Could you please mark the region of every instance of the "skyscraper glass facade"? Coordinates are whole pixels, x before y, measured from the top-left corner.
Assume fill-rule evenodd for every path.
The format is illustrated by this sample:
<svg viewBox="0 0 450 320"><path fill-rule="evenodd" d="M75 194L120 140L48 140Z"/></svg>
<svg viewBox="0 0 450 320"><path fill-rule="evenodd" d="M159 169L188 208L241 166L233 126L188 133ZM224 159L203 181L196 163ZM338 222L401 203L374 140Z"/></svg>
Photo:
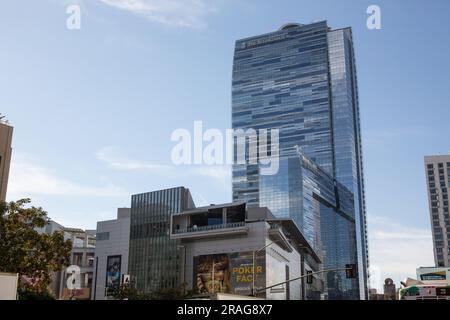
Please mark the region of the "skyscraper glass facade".
<svg viewBox="0 0 450 320"><path fill-rule="evenodd" d="M233 69L232 96L232 129L279 129L280 171L276 176L262 176L257 164L237 164L233 166L233 200L246 201L249 206L267 206L276 216L291 216L314 246L323 242L320 230L324 228L334 231L336 240L340 232L344 232L343 237L347 237L348 248L353 247L357 252L357 262L359 266L359 282L353 283L353 292L360 292L361 299L366 296L366 282L367 252L365 234L365 220L363 184L356 78L350 29L331 30L324 21L308 25L288 25L275 32L236 41ZM324 213L318 217L302 211L305 207L303 183L296 176L299 169L298 156L295 151L297 146L311 161L354 193L354 231L340 227L340 223ZM330 263L339 259L327 249L325 260ZM271 188L274 192L265 192Z"/></svg>
<svg viewBox="0 0 450 320"><path fill-rule="evenodd" d="M353 193L337 181L328 173L305 156L300 151L297 156L281 157L280 162L280 169L276 175L260 175L260 200L261 206L271 208L273 214L280 218L292 218L297 225L308 242L318 254L323 263L323 269L334 269L345 268L345 264L355 264L357 258L355 238L354 200ZM324 277L324 282L326 297L330 299L357 299L359 295L357 281L353 279L347 279L344 271L327 273Z"/></svg>
<svg viewBox="0 0 450 320"><path fill-rule="evenodd" d="M335 178L354 193L355 207L356 240L357 244L358 264L361 279L367 279L367 269L369 264L365 205L365 199L360 122L356 68L353 46L352 33L350 28L346 28L328 32L331 93L332 99L332 115L334 150L335 166ZM361 293L367 296L367 287L365 282L360 281Z"/></svg>
<svg viewBox="0 0 450 320"><path fill-rule="evenodd" d="M140 292L149 293L167 288L174 288L179 285L180 263L179 245L178 240L171 240L169 236L170 226L170 216L174 213L179 213L185 210L195 207L188 189L181 187L134 195L132 196L131 207L130 233L129 271L132 281Z"/></svg>

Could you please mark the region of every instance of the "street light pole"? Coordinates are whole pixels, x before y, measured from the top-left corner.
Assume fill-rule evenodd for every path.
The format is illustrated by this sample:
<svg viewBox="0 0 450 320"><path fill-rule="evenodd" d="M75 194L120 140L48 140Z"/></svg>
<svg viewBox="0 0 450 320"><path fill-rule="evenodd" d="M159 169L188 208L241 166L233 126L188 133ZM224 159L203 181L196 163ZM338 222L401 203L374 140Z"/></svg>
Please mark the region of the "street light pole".
<svg viewBox="0 0 450 320"><path fill-rule="evenodd" d="M349 272L354 272L352 267L345 267L347 268L328 269L310 273L305 275L279 283L266 287L262 289L258 290L259 291L267 290L278 286L302 279L306 277L311 276L316 274L320 274L329 272L344 271Z"/></svg>
<svg viewBox="0 0 450 320"><path fill-rule="evenodd" d="M278 240L271 242L258 250L254 250L253 253L253 263L252 287L252 296L255 296L256 298L256 273L257 275L256 268L256 254L265 249L271 245L278 242L280 242L283 240Z"/></svg>

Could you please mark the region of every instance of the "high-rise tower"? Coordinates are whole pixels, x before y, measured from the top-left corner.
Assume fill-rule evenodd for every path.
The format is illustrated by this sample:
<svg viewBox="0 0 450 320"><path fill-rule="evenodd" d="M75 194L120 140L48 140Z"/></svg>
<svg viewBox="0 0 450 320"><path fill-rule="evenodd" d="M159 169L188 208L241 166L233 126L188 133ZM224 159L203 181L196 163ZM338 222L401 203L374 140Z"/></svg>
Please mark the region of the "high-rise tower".
<svg viewBox="0 0 450 320"><path fill-rule="evenodd" d="M427 180L429 204L433 238L435 263L436 267L450 267L450 227L449 204L450 180L450 155L445 155L429 156L425 157L425 167Z"/></svg>
<svg viewBox="0 0 450 320"><path fill-rule="evenodd" d="M309 238L321 238L324 254L324 266L335 267L341 255L347 256L353 249L358 268L358 280L351 289L338 287L332 288L329 280L329 298L367 298L367 276L368 258L364 190L357 83L351 28L331 30L324 21L307 25L287 24L277 31L236 41L232 85L232 129L279 129L280 171L272 181L262 176L257 164L234 164L233 169L233 200L246 201L249 206L267 206L275 215L293 217L305 234L321 231L322 235L310 234ZM307 220L299 191L299 182L294 179L296 167L292 159L298 159L298 149L326 172L353 193L354 203L354 216L320 214L320 227L315 228L310 225L318 222ZM340 237L344 245L338 247L331 242ZM340 228L345 224L353 224L352 228Z"/></svg>

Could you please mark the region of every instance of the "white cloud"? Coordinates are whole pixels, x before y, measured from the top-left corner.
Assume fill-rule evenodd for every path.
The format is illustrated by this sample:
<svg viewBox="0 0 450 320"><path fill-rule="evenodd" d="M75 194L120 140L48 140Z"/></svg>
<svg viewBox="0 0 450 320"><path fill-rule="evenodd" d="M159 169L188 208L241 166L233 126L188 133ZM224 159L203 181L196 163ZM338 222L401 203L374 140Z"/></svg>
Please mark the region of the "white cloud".
<svg viewBox="0 0 450 320"><path fill-rule="evenodd" d="M8 187L8 199L12 200L24 197L31 197L34 195L53 195L76 196L90 196L111 197L122 196L127 193L119 187L112 184L108 184L103 186L90 186L77 183L60 176L51 170L37 164L23 156L15 154L12 159L10 177Z"/></svg>
<svg viewBox="0 0 450 320"><path fill-rule="evenodd" d="M216 11L216 10L211 1L205 0L98 0L105 4L116 8L134 13L145 17L152 21L168 25L193 28L203 28L206 24L204 20L206 15Z"/></svg>
<svg viewBox="0 0 450 320"><path fill-rule="evenodd" d="M379 272L379 277L375 276L373 285L379 290L381 290L384 279L388 277L393 278L397 285L407 277L416 278L416 268L422 266L430 266L434 265L433 251L430 227L420 228L408 226L406 220L404 224L399 224L388 218L370 215L368 221L369 229L369 245L370 261L371 267Z"/></svg>
<svg viewBox="0 0 450 320"><path fill-rule="evenodd" d="M218 181L224 188L229 188L231 181L231 173L230 166L224 165L181 165L177 166L173 165L167 165L143 161L131 159L123 154L118 147L109 146L100 149L95 154L97 159L107 164L111 168L123 171L143 171L157 175L163 175L167 178L173 178L179 180L183 178L189 178L203 176Z"/></svg>
<svg viewBox="0 0 450 320"><path fill-rule="evenodd" d="M106 163L110 167L119 170L129 171L136 170L141 170L152 171L156 173L164 173L166 174L172 170L174 170L172 166L163 165L133 160L123 156L118 148L112 146L108 146L103 148L96 152L96 158L101 161Z"/></svg>
<svg viewBox="0 0 450 320"><path fill-rule="evenodd" d="M216 165L218 166L203 166L195 168L191 173L193 175L199 175L211 178L218 180L221 185L226 188L230 188L231 186L231 172L230 167L226 165L222 166Z"/></svg>

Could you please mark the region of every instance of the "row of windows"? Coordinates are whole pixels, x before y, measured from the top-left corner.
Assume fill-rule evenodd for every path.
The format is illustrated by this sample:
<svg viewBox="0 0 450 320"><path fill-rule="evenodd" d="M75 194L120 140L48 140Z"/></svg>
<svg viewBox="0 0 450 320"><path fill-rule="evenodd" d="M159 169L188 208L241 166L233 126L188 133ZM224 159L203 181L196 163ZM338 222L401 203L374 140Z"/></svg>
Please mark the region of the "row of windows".
<svg viewBox="0 0 450 320"><path fill-rule="evenodd" d="M443 248L436 248L436 252L439 254L443 254L444 251ZM450 253L450 246L448 249L448 253Z"/></svg>
<svg viewBox="0 0 450 320"><path fill-rule="evenodd" d="M435 241L435 246L438 250L438 248L442 248L444 247L444 243L443 240L438 240L440 241ZM449 242L448 240L447 245L450 246L450 241Z"/></svg>
<svg viewBox="0 0 450 320"><path fill-rule="evenodd" d="M437 241L444 240L444 236L441 234L435 234L434 238L436 242ZM447 234L447 240L450 240L450 234Z"/></svg>
<svg viewBox="0 0 450 320"><path fill-rule="evenodd" d="M427 167L427 169L432 170L434 169L434 164L428 164ZM438 166L436 167L440 168L444 168L444 163L438 163ZM450 162L447 162L446 164L447 168L450 168Z"/></svg>
<svg viewBox="0 0 450 320"><path fill-rule="evenodd" d="M447 213L448 214L444 214L445 224L446 226L450 226L450 215ZM440 219L439 215L434 215L433 214L432 219L434 223L440 221Z"/></svg>

